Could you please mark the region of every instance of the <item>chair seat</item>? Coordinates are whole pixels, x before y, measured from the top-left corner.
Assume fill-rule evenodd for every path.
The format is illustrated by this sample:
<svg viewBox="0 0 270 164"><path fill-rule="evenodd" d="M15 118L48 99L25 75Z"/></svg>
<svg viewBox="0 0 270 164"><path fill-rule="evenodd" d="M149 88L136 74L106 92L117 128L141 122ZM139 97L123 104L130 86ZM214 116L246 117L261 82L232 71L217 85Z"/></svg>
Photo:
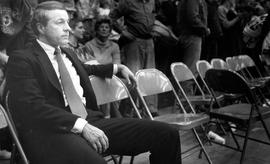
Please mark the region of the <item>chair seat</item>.
<svg viewBox="0 0 270 164"><path fill-rule="evenodd" d="M211 97L204 97L200 95L197 95L193 96L188 96L189 101L193 104L200 105L208 104L212 101ZM181 101L182 102L188 101L187 100L183 98L179 100Z"/></svg>
<svg viewBox="0 0 270 164"><path fill-rule="evenodd" d="M165 115L159 116L154 118L155 121L159 121L164 122L175 125L181 130L187 130L198 126L204 123L207 123L210 119L208 115L204 114L167 114Z"/></svg>
<svg viewBox="0 0 270 164"><path fill-rule="evenodd" d="M210 113L210 117L225 119L229 121L234 122L245 124L248 120L252 105L243 103L244 104L235 104L219 108L220 109L213 109ZM263 117L270 117L270 108L268 107L259 107L259 109ZM257 120L258 118L258 114L255 109L253 115L251 118Z"/></svg>

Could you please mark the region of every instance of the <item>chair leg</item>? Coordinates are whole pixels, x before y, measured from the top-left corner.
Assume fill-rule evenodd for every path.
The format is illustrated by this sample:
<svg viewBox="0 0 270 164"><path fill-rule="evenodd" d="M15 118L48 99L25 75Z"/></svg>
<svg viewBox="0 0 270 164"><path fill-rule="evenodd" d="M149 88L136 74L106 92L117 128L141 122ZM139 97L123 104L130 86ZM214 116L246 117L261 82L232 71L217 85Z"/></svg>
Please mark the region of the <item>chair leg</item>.
<svg viewBox="0 0 270 164"><path fill-rule="evenodd" d="M206 158L209 164L212 164L212 162L208 154L205 149L203 144L198 135L195 129L193 127L192 130L199 144L202 149L202 151L203 151Z"/></svg>
<svg viewBox="0 0 270 164"><path fill-rule="evenodd" d="M111 157L113 161L114 164L119 164L117 158L113 155L111 155Z"/></svg>
<svg viewBox="0 0 270 164"><path fill-rule="evenodd" d="M240 164L242 164L243 163L246 150L247 142L249 137L250 129L250 121L248 122L247 131L245 137L244 144L242 148L241 159L240 160Z"/></svg>
<svg viewBox="0 0 270 164"><path fill-rule="evenodd" d="M133 163L135 156L131 156L130 163L130 164L134 164Z"/></svg>
<svg viewBox="0 0 270 164"><path fill-rule="evenodd" d="M240 150L240 146L236 137L230 126L228 122L226 122L227 126L229 127L229 131L236 145L238 150Z"/></svg>
<svg viewBox="0 0 270 164"><path fill-rule="evenodd" d="M119 160L119 164L122 164L123 156L120 156Z"/></svg>

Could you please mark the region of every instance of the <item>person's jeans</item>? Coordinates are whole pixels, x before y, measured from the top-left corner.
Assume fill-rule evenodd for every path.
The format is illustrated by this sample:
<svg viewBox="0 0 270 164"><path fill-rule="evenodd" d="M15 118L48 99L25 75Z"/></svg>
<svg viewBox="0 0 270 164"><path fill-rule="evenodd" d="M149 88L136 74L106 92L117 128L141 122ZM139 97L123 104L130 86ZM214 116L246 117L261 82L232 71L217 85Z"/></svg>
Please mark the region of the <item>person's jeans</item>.
<svg viewBox="0 0 270 164"><path fill-rule="evenodd" d="M134 40L129 42L124 45L122 50L123 54L123 63L135 74L138 70L142 69L151 68L155 68L155 61L154 44L153 39L141 39L137 38ZM146 101L152 113L153 112L157 112L157 105L158 101L157 96L148 96L150 97L146 97ZM132 92L134 96L135 95L133 90Z"/></svg>
<svg viewBox="0 0 270 164"><path fill-rule="evenodd" d="M178 46L180 55L181 55L183 60L182 62L186 64L189 69L190 69L196 78L197 75L196 66L196 62L201 59L200 58L201 54L201 50L202 38L198 36L194 35L180 35L179 37L179 41Z"/></svg>

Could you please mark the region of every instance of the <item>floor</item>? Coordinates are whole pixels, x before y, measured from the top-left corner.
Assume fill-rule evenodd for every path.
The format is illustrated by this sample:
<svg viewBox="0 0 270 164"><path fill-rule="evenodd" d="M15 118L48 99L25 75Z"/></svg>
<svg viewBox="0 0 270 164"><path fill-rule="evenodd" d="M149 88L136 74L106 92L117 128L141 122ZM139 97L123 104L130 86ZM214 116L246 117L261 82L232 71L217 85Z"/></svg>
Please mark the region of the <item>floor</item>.
<svg viewBox="0 0 270 164"><path fill-rule="evenodd" d="M213 164L239 164L240 157L240 153L235 151L218 145L213 144L211 145L205 145L206 149L209 154ZM268 146L251 141L248 144L244 164L269 164L270 162L270 146ZM209 164L203 155L201 159L198 158L199 152L194 152L194 153L187 157L183 159L183 164ZM181 136L182 149L184 149L189 146L194 145L195 141L190 132L186 134L182 135ZM135 158L134 164L148 164L148 157L149 153L145 153L140 155L136 157ZM254 137L255 136L256 136L266 141L267 141L261 128L257 128L252 132ZM125 157L124 164L128 164L129 162L129 157ZM231 140L227 138L225 142L231 142ZM268 120L268 124L270 124L270 120Z"/></svg>
<svg viewBox="0 0 270 164"><path fill-rule="evenodd" d="M238 164L240 159L240 153L230 149L214 144L210 145L208 142L205 146L207 151L209 154L213 164ZM244 164L270 164L270 146L250 141L248 143ZM180 132L182 151L188 148L196 143L196 140L191 132ZM204 156L200 159L198 150L189 156L184 158L182 164L206 164L208 163ZM257 137L267 142L267 138L264 132L263 132L261 124L256 124L253 128L251 132L252 136ZM148 164L148 157L149 153L145 153L139 155L135 157L134 164ZM169 99L160 99L167 102L162 102L160 113L165 113L172 108L163 104L168 104ZM128 164L130 157L125 156L122 164ZM226 137L226 143L230 144L233 141L228 137ZM0 164L9 164L9 161L1 161L0 159ZM270 118L266 121L270 128ZM114 162L109 162L111 164Z"/></svg>

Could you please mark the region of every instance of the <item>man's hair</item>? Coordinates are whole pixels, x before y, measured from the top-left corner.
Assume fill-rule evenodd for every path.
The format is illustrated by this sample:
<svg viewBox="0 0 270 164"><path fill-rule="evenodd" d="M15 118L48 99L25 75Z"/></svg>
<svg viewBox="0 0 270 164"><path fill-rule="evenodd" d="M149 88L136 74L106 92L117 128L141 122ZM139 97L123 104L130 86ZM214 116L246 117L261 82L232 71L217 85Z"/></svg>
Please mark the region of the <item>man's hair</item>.
<svg viewBox="0 0 270 164"><path fill-rule="evenodd" d="M97 31L100 25L104 23L108 24L110 28L111 31L112 29L112 22L110 18L108 17L101 17L97 19L95 23L95 31Z"/></svg>
<svg viewBox="0 0 270 164"><path fill-rule="evenodd" d="M48 16L47 18L46 12L52 10L66 10L64 4L60 3L62 2L54 1L46 1L39 4L38 5L35 10L34 13L31 25L32 25L32 28L35 34L38 35L39 33L37 28L37 24L39 23L45 26L46 26L48 21Z"/></svg>
<svg viewBox="0 0 270 164"><path fill-rule="evenodd" d="M79 24L77 23L82 22L82 20L77 18L74 18L69 21L69 25L71 29L75 29L75 27Z"/></svg>

